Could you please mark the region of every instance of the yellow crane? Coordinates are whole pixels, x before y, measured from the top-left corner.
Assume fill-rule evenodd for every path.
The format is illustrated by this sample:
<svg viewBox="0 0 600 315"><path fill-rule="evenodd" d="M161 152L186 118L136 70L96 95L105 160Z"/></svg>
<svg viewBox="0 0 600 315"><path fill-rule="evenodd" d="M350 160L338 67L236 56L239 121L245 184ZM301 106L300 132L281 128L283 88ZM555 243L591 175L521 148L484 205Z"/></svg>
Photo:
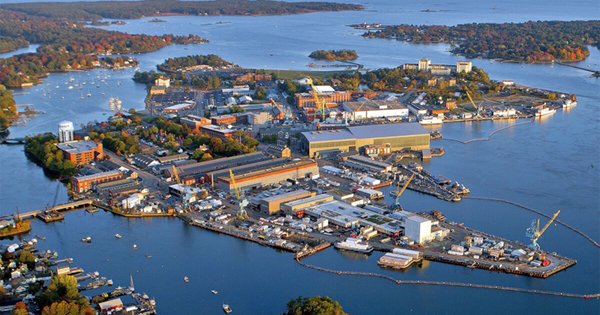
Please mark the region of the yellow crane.
<svg viewBox="0 0 600 315"><path fill-rule="evenodd" d="M315 101L315 106L317 110L321 110L321 121L324 121L325 117L325 102L320 100L318 96L318 91L314 85L313 82L312 78L308 78L308 82L311 87L312 92L314 101Z"/></svg>
<svg viewBox="0 0 600 315"><path fill-rule="evenodd" d="M230 169L229 168L230 181L232 188L233 186L234 193L238 202L239 212L239 213L238 217L242 218L246 218L247 214L245 208L248 204L248 202L246 198L245 199L235 180L235 177L232 170Z"/></svg>
<svg viewBox="0 0 600 315"><path fill-rule="evenodd" d="M463 84L464 91L465 89L465 95L466 93L467 97L472 105L476 110L476 117L478 117L480 116L480 112L479 108L474 101L471 96L469 92L469 89L464 85Z"/></svg>
<svg viewBox="0 0 600 315"><path fill-rule="evenodd" d="M527 236L530 237L531 243L530 247L535 250L540 250L540 247L538 243L539 238L542 236L549 227L556 219L560 213L559 209L556 213L554 213L550 220L544 225L542 229L540 229L540 223L539 219L533 221L531 225L527 230Z"/></svg>
<svg viewBox="0 0 600 315"><path fill-rule="evenodd" d="M401 196L407 188L410 183L413 179L415 174L413 172L411 175L400 190L397 192L395 200L395 207L398 209L402 209L399 200Z"/></svg>
<svg viewBox="0 0 600 315"><path fill-rule="evenodd" d="M172 176L176 181L177 184L182 185L179 175L178 171L175 165L173 165L171 170Z"/></svg>

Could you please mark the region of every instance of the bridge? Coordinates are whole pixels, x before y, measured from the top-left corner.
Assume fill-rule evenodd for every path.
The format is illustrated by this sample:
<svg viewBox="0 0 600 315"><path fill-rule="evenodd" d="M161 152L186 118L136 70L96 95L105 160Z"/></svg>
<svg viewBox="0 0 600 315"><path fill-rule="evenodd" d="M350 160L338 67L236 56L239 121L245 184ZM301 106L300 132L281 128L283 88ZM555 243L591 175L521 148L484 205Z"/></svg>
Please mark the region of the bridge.
<svg viewBox="0 0 600 315"><path fill-rule="evenodd" d="M570 67L581 70L591 72L593 77L597 77L596 78L600 77L600 70L595 70L578 66L561 62L555 61L556 64L564 66Z"/></svg>
<svg viewBox="0 0 600 315"><path fill-rule="evenodd" d="M89 199L76 200L78 201L69 202L57 205L47 210L48 211L53 211L62 212L76 209L84 207L93 206L93 200ZM24 219L27 218L32 218L36 216L46 210L34 210L29 212L21 213L20 217Z"/></svg>

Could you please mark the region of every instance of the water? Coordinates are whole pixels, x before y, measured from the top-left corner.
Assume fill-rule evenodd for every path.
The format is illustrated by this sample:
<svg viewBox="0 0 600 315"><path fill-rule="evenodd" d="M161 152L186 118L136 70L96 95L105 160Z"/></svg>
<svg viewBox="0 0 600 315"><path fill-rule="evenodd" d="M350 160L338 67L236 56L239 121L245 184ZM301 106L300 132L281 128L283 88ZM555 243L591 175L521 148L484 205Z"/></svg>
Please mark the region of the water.
<svg viewBox="0 0 600 315"><path fill-rule="evenodd" d="M579 313L598 313L600 302L461 288L397 286L382 280L337 276L306 269L296 264L290 254L187 226L175 219L130 220L103 213L74 212L67 215L65 222L48 225L35 221L32 234L47 236L39 247L59 250L62 256L75 258L75 264L113 279L116 285L127 285L132 273L137 288L157 298L159 311L163 314L219 314L222 301L231 304L235 311L244 314L275 314L283 311L288 300L296 296L328 295L339 300L351 314L431 313L454 313L467 310L471 313L564 313L577 309ZM541 121L502 131L488 141L465 145L448 141L433 142L446 149L446 155L425 165L430 171L465 183L475 196L491 196L513 200L549 213L561 208L560 218L599 240L600 172L599 125L600 81L579 70L560 66L505 64L477 59L473 63L483 68L495 79L512 79L519 83L578 94L578 106L569 112L562 111ZM494 5L475 2L416 2L397 4L384 1L370 1L365 12L322 13L280 17L166 17L167 23L149 23L145 20L134 20L123 26L114 25L107 28L135 33L159 34L165 32L180 34L194 33L211 39L209 45L171 46L154 53L139 55L141 69L152 69L166 58L191 54L216 53L242 66L287 69L304 69L309 62L308 53L316 49L357 49L361 62L370 68L394 66L426 56L438 63L451 63L463 58L449 54L447 45L414 45L388 40L366 40L346 24L366 22L454 24L477 21L493 22L535 19L591 19L599 16L596 2L581 2L564 10L559 2L522 4L511 1ZM331 248L308 259L309 263L345 270L375 271L403 279L459 281L581 293L600 293L600 255L598 250L569 230L553 225L540 240L541 247L578 260L577 265L546 280L501 274L437 263L403 272L381 270L376 265L377 253L367 259L343 255ZM23 126L10 129L14 136L55 130L59 120L70 119L78 125L91 120L102 120L110 114L107 103L110 96L121 97L124 108L142 109L146 88L130 80L134 69L116 71L100 70L50 75L41 86L15 91L18 104L35 104L36 109L46 111ZM534 215L516 207L468 199L454 205L407 190L401 199L404 207L415 210L440 209L451 220L511 239L526 241L524 233ZM25 159L20 146L0 146L3 167L0 171L0 213L11 213L17 206L22 211L41 208L52 201L57 184L45 176L41 169ZM481 138L508 122L486 122L469 124L446 124L441 129L445 136L462 139ZM100 82L98 76L107 79L99 87L91 89L92 97L81 99L79 88L68 90L64 82L87 83L82 90L85 96L90 81ZM592 48L592 55L580 65L600 69L600 51ZM88 234L94 238L93 244L82 244L78 239ZM451 10L432 13L418 12L426 8ZM114 233L124 235L122 240L114 240ZM218 296L210 294L211 288L220 291ZM58 202L67 200L62 190ZM134 243L140 247L136 252L131 249ZM191 283L183 284L185 274ZM459 301L469 301L463 308ZM231 24L214 24L221 21Z"/></svg>

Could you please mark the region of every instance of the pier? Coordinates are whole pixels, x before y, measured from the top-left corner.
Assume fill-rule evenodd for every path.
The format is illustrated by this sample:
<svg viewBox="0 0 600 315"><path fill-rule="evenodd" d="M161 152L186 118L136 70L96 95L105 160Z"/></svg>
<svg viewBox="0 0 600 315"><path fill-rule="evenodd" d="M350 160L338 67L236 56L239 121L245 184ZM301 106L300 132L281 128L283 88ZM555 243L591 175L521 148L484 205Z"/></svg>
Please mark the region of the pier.
<svg viewBox="0 0 600 315"><path fill-rule="evenodd" d="M57 205L49 209L43 210L35 210L19 214L20 218L31 218L40 215L44 211L51 211L62 212L76 209L91 206L93 205L93 200L89 199L76 200L78 201L69 202Z"/></svg>

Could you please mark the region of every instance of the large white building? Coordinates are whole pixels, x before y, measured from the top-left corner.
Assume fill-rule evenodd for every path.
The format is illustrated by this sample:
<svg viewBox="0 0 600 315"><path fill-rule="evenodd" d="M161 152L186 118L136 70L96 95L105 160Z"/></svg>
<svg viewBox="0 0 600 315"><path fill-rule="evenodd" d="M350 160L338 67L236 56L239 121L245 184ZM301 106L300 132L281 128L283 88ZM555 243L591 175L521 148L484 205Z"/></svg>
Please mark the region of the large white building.
<svg viewBox="0 0 600 315"><path fill-rule="evenodd" d="M378 118L407 117L409 113L408 107L398 101L392 100L393 101L377 100L365 100L363 101L359 101L343 102L343 108L348 118L353 121L365 119Z"/></svg>
<svg viewBox="0 0 600 315"><path fill-rule="evenodd" d="M459 73L463 72L468 73L472 71L472 62L468 61L458 61L456 65L456 72Z"/></svg>
<svg viewBox="0 0 600 315"><path fill-rule="evenodd" d="M425 242L430 241L432 237L431 229L432 223L429 219L422 217L418 215L412 215L405 218L404 224L405 230L404 234L410 239L417 243L421 244Z"/></svg>
<svg viewBox="0 0 600 315"><path fill-rule="evenodd" d="M73 135L74 131L74 127L72 121L68 121L64 120L66 121L62 121L59 123L58 138L60 143L69 142L74 141L74 137Z"/></svg>

